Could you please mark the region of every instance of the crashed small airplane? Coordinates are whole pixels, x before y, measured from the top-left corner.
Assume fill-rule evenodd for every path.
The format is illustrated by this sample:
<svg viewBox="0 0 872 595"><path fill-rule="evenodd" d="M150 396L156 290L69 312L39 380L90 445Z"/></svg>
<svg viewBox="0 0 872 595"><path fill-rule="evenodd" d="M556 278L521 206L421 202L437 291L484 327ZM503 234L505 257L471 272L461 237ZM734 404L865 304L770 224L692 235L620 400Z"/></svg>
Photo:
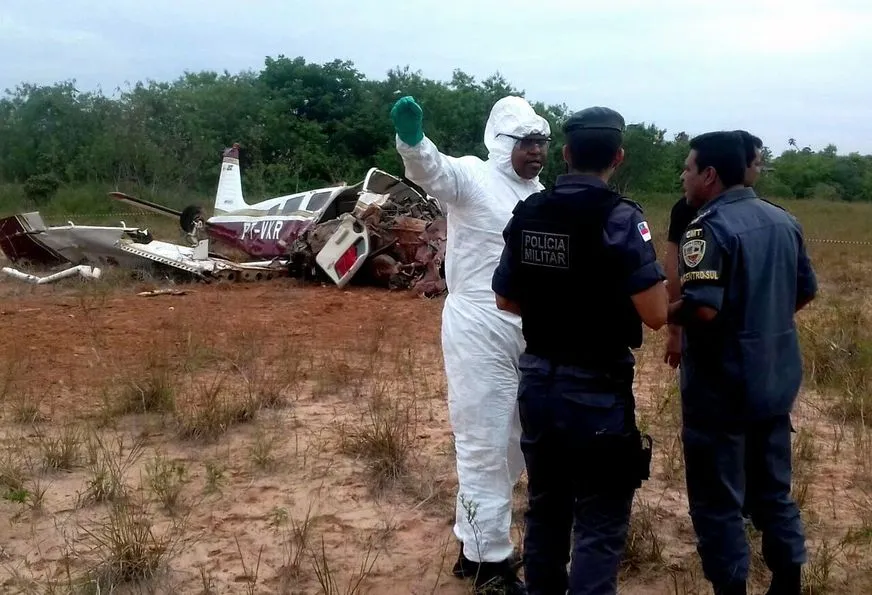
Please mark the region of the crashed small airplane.
<svg viewBox="0 0 872 595"><path fill-rule="evenodd" d="M243 196L238 143L224 151L212 216L205 219L202 207L193 204L180 211L119 192L109 193L113 199L163 215L177 217L181 228L192 242L201 241L204 236L217 245L240 251L252 258L286 261L290 276L318 277L316 265L338 286L343 287L354 277L356 281L395 288L410 287L426 295L435 295L445 291L443 263L446 235L445 219L439 202L403 180L376 168L371 168L362 181L352 185L340 184L267 199L253 204L248 204Z"/></svg>
<svg viewBox="0 0 872 595"><path fill-rule="evenodd" d="M190 243L190 247L154 240L148 230L127 227L124 223L119 227L76 226L47 227L38 213L27 213L0 220L0 247L11 261L27 260L44 264L109 264L131 268L158 264L202 278L253 279L271 278L279 274L308 278L319 278L318 268L340 288L352 281L396 288L410 288L422 295L433 296L446 291L443 266L446 235L446 223L439 202L399 178L372 167L361 182L351 185L342 184L272 198L249 205L242 194L238 144L224 151L212 217L204 219L202 208L194 204L180 211L119 192L110 192L112 199L155 213L177 218ZM209 242L237 250L256 260L252 262L237 262L209 251Z"/></svg>
<svg viewBox="0 0 872 595"><path fill-rule="evenodd" d="M196 247L187 247L153 239L149 230L136 227L129 227L122 221L120 226L94 226L69 224L62 226L47 226L38 212L31 212L0 219L0 248L12 263L24 262L52 266L71 264L73 268L41 278L5 266L1 271L9 276L36 284L42 284L72 275L67 272L75 269L84 278L99 278L101 271L96 267L109 265L141 270L155 268L206 280L215 278L255 280L268 279L285 274L284 267L268 262L236 263L208 252L208 241L199 242Z"/></svg>

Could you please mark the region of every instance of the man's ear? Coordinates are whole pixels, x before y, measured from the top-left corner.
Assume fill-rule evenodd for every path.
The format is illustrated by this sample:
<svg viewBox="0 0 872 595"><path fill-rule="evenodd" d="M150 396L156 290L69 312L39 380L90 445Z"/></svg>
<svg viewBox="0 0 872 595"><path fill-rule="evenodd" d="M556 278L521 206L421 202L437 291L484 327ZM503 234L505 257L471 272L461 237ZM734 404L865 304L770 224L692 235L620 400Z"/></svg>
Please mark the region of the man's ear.
<svg viewBox="0 0 872 595"><path fill-rule="evenodd" d="M625 151L624 147L620 147L616 154L611 166L613 169L617 169L622 163L625 157Z"/></svg>
<svg viewBox="0 0 872 595"><path fill-rule="evenodd" d="M714 167L708 166L705 170L703 174L705 185L714 185L718 183L718 175Z"/></svg>
<svg viewBox="0 0 872 595"><path fill-rule="evenodd" d="M571 162L569 148L568 144L564 144L562 148L562 155L563 159L567 166L568 167L569 166Z"/></svg>

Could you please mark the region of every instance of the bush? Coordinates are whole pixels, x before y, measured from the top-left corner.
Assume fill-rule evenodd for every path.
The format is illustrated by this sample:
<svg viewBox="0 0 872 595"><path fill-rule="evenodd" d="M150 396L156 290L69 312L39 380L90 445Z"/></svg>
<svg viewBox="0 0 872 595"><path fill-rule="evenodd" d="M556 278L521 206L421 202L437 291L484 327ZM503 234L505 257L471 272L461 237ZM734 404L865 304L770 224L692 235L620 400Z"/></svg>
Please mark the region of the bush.
<svg viewBox="0 0 872 595"><path fill-rule="evenodd" d="M39 205L47 203L53 198L60 186L59 180L52 174L39 174L30 177L25 181L24 190L26 197L30 200Z"/></svg>

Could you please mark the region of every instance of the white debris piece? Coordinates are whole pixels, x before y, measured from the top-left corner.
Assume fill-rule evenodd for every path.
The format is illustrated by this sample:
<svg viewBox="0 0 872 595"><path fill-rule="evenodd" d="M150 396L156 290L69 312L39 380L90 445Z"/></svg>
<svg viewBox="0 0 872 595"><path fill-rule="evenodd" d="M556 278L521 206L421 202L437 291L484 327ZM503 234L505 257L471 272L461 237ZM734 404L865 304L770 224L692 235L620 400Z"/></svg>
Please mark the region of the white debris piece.
<svg viewBox="0 0 872 595"><path fill-rule="evenodd" d="M51 283L61 279L73 276L77 274L84 278L91 279L100 279L102 272L100 268L86 265L78 265L53 274L42 277L35 275L22 272L10 267L3 267L2 272L11 277L36 285Z"/></svg>

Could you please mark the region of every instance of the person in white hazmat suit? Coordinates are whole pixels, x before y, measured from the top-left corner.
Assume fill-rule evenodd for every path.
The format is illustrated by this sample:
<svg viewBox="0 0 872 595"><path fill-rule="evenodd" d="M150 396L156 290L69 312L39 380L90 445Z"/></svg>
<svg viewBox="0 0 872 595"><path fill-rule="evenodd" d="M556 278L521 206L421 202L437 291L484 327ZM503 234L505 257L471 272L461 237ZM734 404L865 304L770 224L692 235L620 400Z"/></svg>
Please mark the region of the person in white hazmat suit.
<svg viewBox="0 0 872 595"><path fill-rule="evenodd" d="M517 403L519 373L517 365L524 346L520 317L497 309L491 284L504 244L502 233L516 204L544 187L537 179L545 163L551 130L549 124L521 97L506 96L495 103L486 124L484 140L489 155L486 162L475 156L452 157L442 154L423 132L423 109L409 96L397 100L390 113L397 133L396 147L404 163L406 177L439 200L447 214L447 238L445 272L448 293L442 316L442 344L448 387L448 409L455 438L458 487L454 533L461 542L461 551L453 573L459 577L475 577L475 586L487 584L488 592L525 593L523 584L517 579L510 532L513 488L524 468Z"/></svg>

